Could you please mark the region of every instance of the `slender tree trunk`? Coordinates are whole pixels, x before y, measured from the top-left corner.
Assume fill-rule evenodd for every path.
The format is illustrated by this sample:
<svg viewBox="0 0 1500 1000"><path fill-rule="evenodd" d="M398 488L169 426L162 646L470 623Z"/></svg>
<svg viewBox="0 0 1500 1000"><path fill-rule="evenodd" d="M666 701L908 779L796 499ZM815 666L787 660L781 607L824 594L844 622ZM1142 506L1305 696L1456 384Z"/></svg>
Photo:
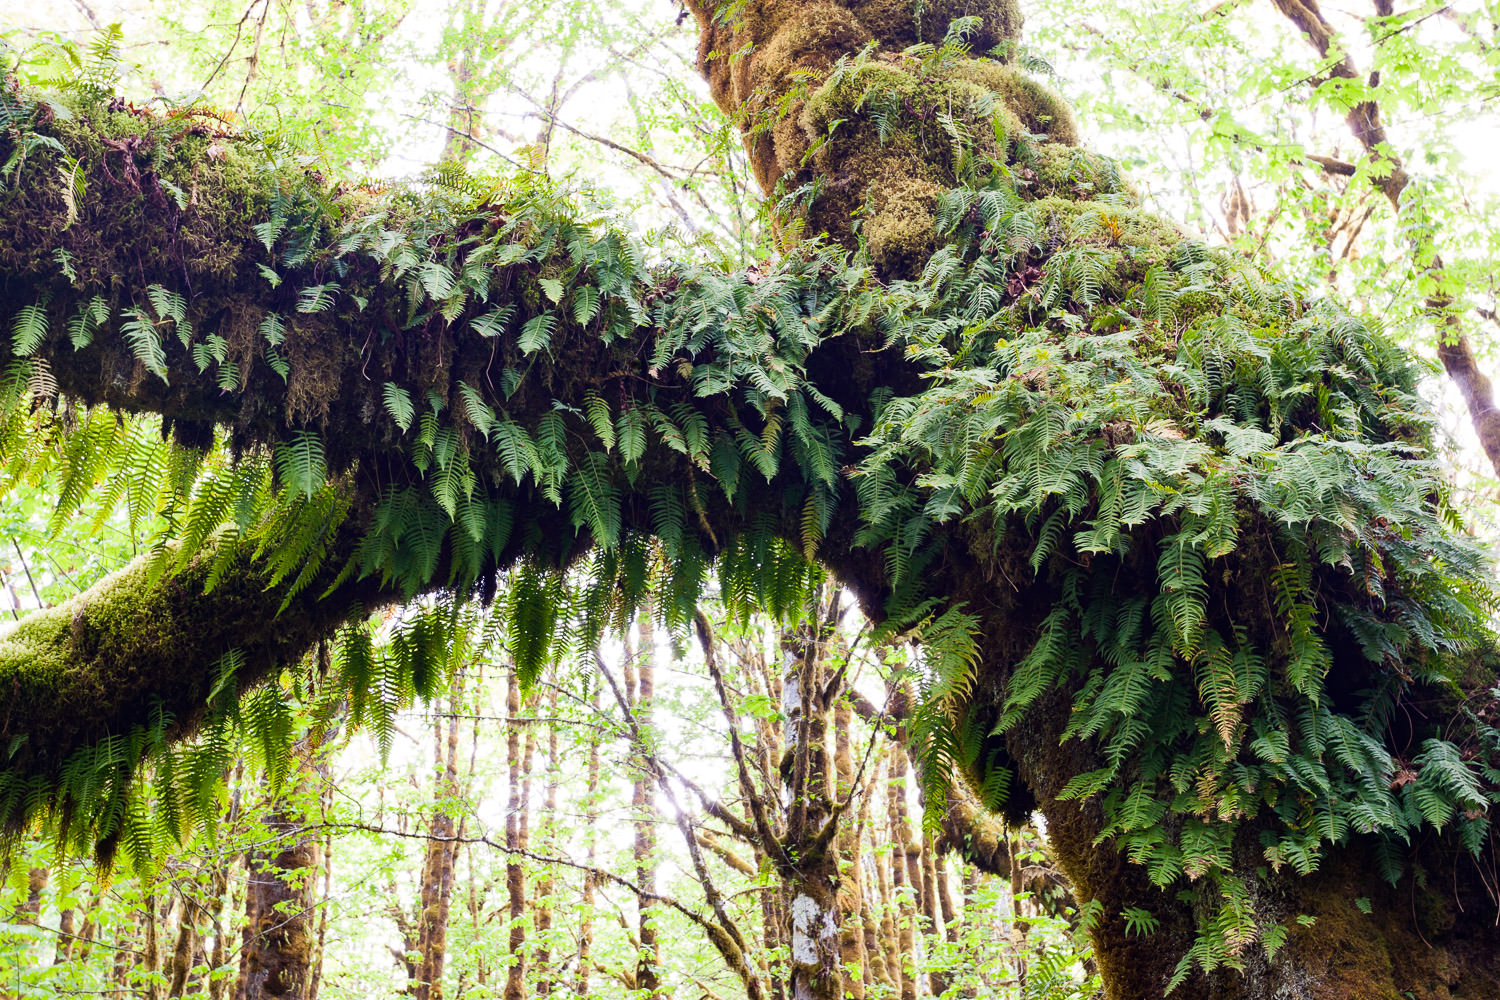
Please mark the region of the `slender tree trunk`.
<svg viewBox="0 0 1500 1000"><path fill-rule="evenodd" d="M888 820L893 851L891 857L892 886L895 908L896 940L902 973L900 992L901 1000L916 1000L918 979L916 961L915 931L917 918L916 887L911 880L909 862L911 836L906 801L905 753L898 747L893 747L889 760L890 765L887 788Z"/></svg>
<svg viewBox="0 0 1500 1000"><path fill-rule="evenodd" d="M227 973L231 962L231 934L224 918L226 910L231 913L238 912L237 887L239 881L231 879L240 862L240 855L223 854L215 858L210 884L211 896L209 915L212 927L213 943L206 956L208 971L207 993L209 1000L222 1000L227 992L234 997L238 984L238 976L232 977ZM244 763L240 761L226 777L230 789L229 804L226 816L226 829L238 834L243 796Z"/></svg>
<svg viewBox="0 0 1500 1000"><path fill-rule="evenodd" d="M1012 947L1015 954L1015 965L1017 981L1024 990L1027 980L1029 961L1028 963L1027 944L1031 922L1027 917L1022 897L1025 890L1021 867L1017 852L1012 844L1011 852L1010 895L1012 906Z"/></svg>
<svg viewBox="0 0 1500 1000"><path fill-rule="evenodd" d="M96 917L91 912L85 919L82 926L77 935L75 948L73 954L77 961L84 962L88 961L94 950L95 939L99 931L99 927Z"/></svg>
<svg viewBox="0 0 1500 1000"><path fill-rule="evenodd" d="M882 956L882 965L886 974L884 982L898 995L902 992L905 973L903 957L898 930L899 906L897 899L897 880L892 876L896 870L894 845L888 836L882 838L874 855L879 893L879 951ZM879 784L885 793L888 817L891 795L889 777L893 755L889 750L881 764L885 780ZM890 829L887 821L884 828Z"/></svg>
<svg viewBox="0 0 1500 1000"><path fill-rule="evenodd" d="M856 970L844 983L846 993L854 1000L864 1000L867 970L862 906L863 891L860 826L845 822L838 832L839 876L839 914L841 959L846 970ZM841 800L852 794L855 776L851 731L854 715L848 699L840 696L834 705L833 720L835 738L836 798Z"/></svg>
<svg viewBox="0 0 1500 1000"><path fill-rule="evenodd" d="M157 975L161 965L160 942L160 925L161 919L158 909L157 899L154 887L147 893L143 906L145 921L144 950L141 959L142 970L145 974L145 993L148 1000L160 1000L161 990Z"/></svg>
<svg viewBox="0 0 1500 1000"><path fill-rule="evenodd" d="M463 705L463 673L461 669L454 676L449 702L449 716L446 723L439 717L434 726L434 766L436 778L434 786L434 807L424 859L419 898L417 972L413 993L417 1000L439 1000L443 995L442 983L447 949L447 935L454 880L454 869L457 852L455 811L462 791L459 786L459 718Z"/></svg>
<svg viewBox="0 0 1500 1000"><path fill-rule="evenodd" d="M780 904L780 894L764 891L761 895L762 938L765 947L763 952L758 958L758 964L763 978L769 981L771 1000L786 1000L785 977L772 967L772 956L785 946L784 934L785 922L782 915L783 908ZM763 872L771 870L770 860L757 845L757 867Z"/></svg>
<svg viewBox="0 0 1500 1000"><path fill-rule="evenodd" d="M484 104L498 85L500 60L519 32L520 20L513 17L508 5L503 5L491 20L492 4L500 7L499 0L461 0L450 7L449 28L461 39L447 63L451 100L442 159L462 164L467 163L488 131L484 118ZM504 28L508 19L517 26L510 35L494 38L495 28Z"/></svg>
<svg viewBox="0 0 1500 1000"><path fill-rule="evenodd" d="M939 968L933 953L939 950L939 943L947 939L947 926L944 921L939 898L937 863L931 839L923 832L920 854L923 878L924 917L927 933L926 948L929 959L930 992L935 996L940 996L947 990L950 983L948 975Z"/></svg>
<svg viewBox="0 0 1500 1000"><path fill-rule="evenodd" d="M596 888L592 871L597 865L597 830L599 814L599 801L598 794L600 775L599 736L591 733L589 737L589 748L587 768L588 785L585 794L584 819L587 869L584 874L581 893L575 992L578 997L585 997L589 994L594 933L594 911ZM590 716L597 716L600 702L600 683L597 679L593 682L590 694Z"/></svg>
<svg viewBox="0 0 1500 1000"><path fill-rule="evenodd" d="M893 985L885 959L875 907L879 900L878 852L875 845L866 845L866 838L873 834L871 823L871 808L879 786L879 757L872 757L865 791L861 798L858 819L855 830L855 848L859 861L861 938L865 960L861 967L862 979L867 990L876 985L888 987Z"/></svg>
<svg viewBox="0 0 1500 1000"><path fill-rule="evenodd" d="M253 852L249 863L246 896L246 926L242 948L238 997L242 1000L268 999L305 1000L310 980L313 943L313 926L311 916L313 875L320 861L320 842L301 833L301 814L276 811L266 818L266 829L286 846L269 852Z"/></svg>
<svg viewBox="0 0 1500 1000"><path fill-rule="evenodd" d="M509 962L503 1000L525 1000L526 955L525 950L526 937L525 928L526 891L524 866L520 856L512 853L507 858L506 875L510 925L508 948ZM521 726L510 721L507 736L507 753L509 765L509 791L506 826L506 847L512 852L525 849L525 842L523 773L524 769ZM513 669L507 680L507 716L512 720L520 716L521 704L519 681Z"/></svg>
<svg viewBox="0 0 1500 1000"><path fill-rule="evenodd" d="M213 943L207 954L208 976L207 994L210 1000L222 1000L227 987L236 982L227 975L214 975L218 971L229 965L231 936L223 920L226 907L226 896L230 895L230 879L235 863L229 856L217 860L211 880L212 896L209 915L213 936ZM231 802L231 827L236 818L239 792L235 790Z"/></svg>
<svg viewBox="0 0 1500 1000"><path fill-rule="evenodd" d="M934 856L935 876L941 918L946 940L951 943L956 942L958 937L956 913L950 885L950 875L947 862L947 852L935 846L933 852Z"/></svg>
<svg viewBox="0 0 1500 1000"><path fill-rule="evenodd" d="M782 712L786 719L787 749L781 769L787 803L784 848L787 857L780 859L787 910L791 1000L842 1000L844 989L840 927L844 912L840 898L839 840L832 798L838 775L828 747L827 648L833 632L815 623L782 636Z"/></svg>
<svg viewBox="0 0 1500 1000"><path fill-rule="evenodd" d="M145 920L144 907L134 907L129 921L122 924L115 942L116 949L112 966L110 982L118 991L125 992L133 991L130 981L130 973L134 960L137 956L136 945L141 923Z"/></svg>
<svg viewBox="0 0 1500 1000"><path fill-rule="evenodd" d="M322 889L315 943L314 956L307 1000L317 1000L320 992L327 953L327 935L331 905L333 836L331 830L323 839ZM325 813L331 805L331 786L324 791L323 802Z"/></svg>
<svg viewBox="0 0 1500 1000"><path fill-rule="evenodd" d="M656 890L655 821L657 816L655 784L646 761L637 759L633 772L632 811L634 818L634 854L637 884L649 894ZM634 689L631 707L644 738L655 742L653 723L655 635L652 609L649 605L643 608L638 620L639 647L633 656L627 646L625 671L627 690ZM655 901L645 896L638 896L638 938L640 946L636 977L637 987L647 999L660 994L659 966L661 960L655 914Z"/></svg>
<svg viewBox="0 0 1500 1000"><path fill-rule="evenodd" d="M55 965L61 965L71 961L77 938L76 933L76 920L78 909L71 907L62 910L59 920L58 937L53 960Z"/></svg>
<svg viewBox="0 0 1500 1000"><path fill-rule="evenodd" d="M538 879L535 898L537 947L536 958L537 978L535 994L539 997L548 997L553 993L554 971L552 966L551 937L553 917L553 894L555 890L555 876L552 866L548 865ZM547 721L547 739L546 784L541 822L543 853L551 857L557 853L557 799L560 770L557 726L553 721ZM549 719L557 717L557 688L554 683L549 689L547 712Z"/></svg>
<svg viewBox="0 0 1500 1000"><path fill-rule="evenodd" d="M249 856L245 905L246 925L243 934L239 979L236 995L239 1000L306 1000L311 981L314 940L314 889L322 852L320 839L305 830L306 818L298 807L285 804L275 807L265 820L266 832L274 846L267 851L255 851ZM319 767L306 758L297 766L297 785L292 799L306 800L318 778ZM318 751L315 743L308 739L297 752L311 757Z"/></svg>
<svg viewBox="0 0 1500 1000"><path fill-rule="evenodd" d="M194 964L193 960L199 939L197 922L198 914L186 892L179 894L176 908L178 927L173 951L168 968L169 986L167 996L173 998L185 996L187 990L189 975Z"/></svg>

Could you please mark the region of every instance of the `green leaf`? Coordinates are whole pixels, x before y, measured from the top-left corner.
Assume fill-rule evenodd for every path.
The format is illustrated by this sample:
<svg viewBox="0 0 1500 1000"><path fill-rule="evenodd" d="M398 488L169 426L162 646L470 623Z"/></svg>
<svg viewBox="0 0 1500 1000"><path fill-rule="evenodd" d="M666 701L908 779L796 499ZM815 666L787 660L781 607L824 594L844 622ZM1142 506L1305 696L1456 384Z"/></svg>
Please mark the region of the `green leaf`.
<svg viewBox="0 0 1500 1000"><path fill-rule="evenodd" d="M644 453L646 445L647 421L641 407L636 406L623 410L617 419L616 426L617 438L621 451L621 460L627 465L635 464Z"/></svg>
<svg viewBox="0 0 1500 1000"><path fill-rule="evenodd" d="M155 324L143 310L136 308L124 310L121 332L135 355L148 371L159 376L164 382L168 382L165 352Z"/></svg>
<svg viewBox="0 0 1500 1000"><path fill-rule="evenodd" d="M523 326L518 343L523 353L528 355L550 347L550 337L557 324L557 316L549 311L534 317Z"/></svg>
<svg viewBox="0 0 1500 1000"><path fill-rule="evenodd" d="M259 333L271 347L278 347L283 343L286 328L283 319L279 314L272 312L266 314L258 328Z"/></svg>
<svg viewBox="0 0 1500 1000"><path fill-rule="evenodd" d="M476 390L461 380L458 384L460 396L465 406L465 414L469 420L485 439L489 440L490 432L496 421L495 413Z"/></svg>
<svg viewBox="0 0 1500 1000"><path fill-rule="evenodd" d="M490 338L498 336L504 332L516 310L514 304L507 304L496 308L470 321L470 327L482 337Z"/></svg>
<svg viewBox="0 0 1500 1000"><path fill-rule="evenodd" d="M453 291L456 281L453 272L443 264L435 261L429 261L422 264L419 272L422 286L431 300L437 301L446 300Z"/></svg>
<svg viewBox="0 0 1500 1000"><path fill-rule="evenodd" d="M322 441L317 434L306 430L294 432L288 440L277 445L275 452L277 473L287 494L309 499L323 486L326 479L326 468Z"/></svg>
<svg viewBox="0 0 1500 1000"><path fill-rule="evenodd" d="M303 288L298 294L297 307L298 312L309 314L324 312L332 306L340 289L340 285L335 282L329 282Z"/></svg>
<svg viewBox="0 0 1500 1000"><path fill-rule="evenodd" d="M609 405L605 400L596 393L590 393L585 401L585 411L588 419L606 452L613 451L616 439L615 430Z"/></svg>
<svg viewBox="0 0 1500 1000"><path fill-rule="evenodd" d="M384 389L384 401L386 409L403 433L409 429L415 416L415 408L409 393L394 382L386 382Z"/></svg>
<svg viewBox="0 0 1500 1000"><path fill-rule="evenodd" d="M599 290L591 285L585 285L580 287L575 291L573 299L573 311L575 321L581 326L587 326L597 313L600 302Z"/></svg>
<svg viewBox="0 0 1500 1000"><path fill-rule="evenodd" d="M35 303L23 307L18 311L13 321L11 332L13 348L18 356L25 357L34 353L46 339L49 323L47 313L42 304Z"/></svg>

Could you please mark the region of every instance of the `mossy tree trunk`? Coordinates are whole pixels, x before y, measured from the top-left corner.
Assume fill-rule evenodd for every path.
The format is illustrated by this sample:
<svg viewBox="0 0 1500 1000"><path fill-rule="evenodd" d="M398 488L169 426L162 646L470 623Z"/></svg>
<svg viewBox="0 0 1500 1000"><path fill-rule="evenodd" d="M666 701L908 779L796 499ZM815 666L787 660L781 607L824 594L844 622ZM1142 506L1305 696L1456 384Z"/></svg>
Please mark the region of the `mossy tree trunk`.
<svg viewBox="0 0 1500 1000"><path fill-rule="evenodd" d="M702 30L699 64L720 107L739 122L759 181L768 194L815 180L821 185L797 225L854 246L850 209L865 206L861 240L878 266L891 278L914 275L934 246L934 218L939 192L961 181L941 147L910 133L884 136L871 121L830 135L829 125L851 110L850 97L817 84L871 43L893 52L919 42L940 44L954 18L977 14L984 22L968 39L972 51L1004 53L1019 37L1021 17L1015 0L960 0L921 4L916 15L904 0L825 0L804 4L759 2L737 5L688 0ZM1351 843L1309 877L1267 875L1263 880L1281 916L1311 916L1273 963L1257 952L1237 956L1245 971L1191 975L1172 997L1337 1000L1500 994L1500 939L1492 928L1461 917L1480 908L1493 914L1500 901L1481 866L1454 845L1433 841L1412 850L1413 859L1431 851L1396 888L1382 881L1367 844ZM1143 868L1098 840L1105 821L1099 807L1062 796L1069 781L1100 764L1087 744L1063 740L1072 701L1062 691L1037 703L1025 725L1010 728L1007 743L1027 796L1046 815L1049 840L1081 903L1097 906L1103 918L1093 928L1099 963L1111 1000L1161 997L1179 958L1193 942L1193 916L1212 901L1188 900L1153 886ZM973 83L994 91L1029 131L1047 135L1053 148L1077 145L1076 128L1065 102L1001 61L963 59L918 85L919 69L881 67L888 87L907 107L948 99ZM955 540L957 568L952 589L992 607L1002 603L989 581L1000 573L986 555ZM985 651L993 706L1005 701L1004 679L1022 646L1000 628ZM1130 934L1120 913L1134 906L1161 920L1156 934ZM892 866L896 890L920 891L898 847ZM996 619L1041 621L1044 602L1029 612L1013 606ZM896 838L905 826L892 773L891 823ZM1375 913L1412 915L1377 921L1363 916L1360 908L1377 899ZM1260 850L1247 835L1240 849L1252 868ZM1053 182L1042 169L1032 180L1041 196ZM1432 880L1434 869L1447 872L1452 882L1439 889ZM868 89L854 99L874 104Z"/></svg>
<svg viewBox="0 0 1500 1000"><path fill-rule="evenodd" d="M586 845L585 864L588 870L583 876L578 913L579 925L577 934L576 969L573 988L576 996L588 996L593 969L594 913L597 886L592 871L596 866L599 836L598 832L601 798L599 793L601 772L600 737L595 730L588 734L588 752L586 769L587 787L583 813L583 835ZM602 682L596 678L590 687L588 708L591 717L598 717Z"/></svg>
<svg viewBox="0 0 1500 1000"><path fill-rule="evenodd" d="M556 816L561 769L558 726L556 722L558 703L558 688L554 671L545 706L547 719L544 724L547 734L547 749L545 769L545 792L538 824L542 831L540 849L547 857L559 856L558 816ZM552 953L554 908L554 894L557 888L554 867L547 864L538 880L535 897L536 914L534 921L538 943L536 962L537 970L536 996L540 998L549 997L556 991L559 970L555 967Z"/></svg>
<svg viewBox="0 0 1500 1000"><path fill-rule="evenodd" d="M838 915L842 964L847 973L845 988L850 1000L864 1000L869 972L865 946L865 928L862 912L865 891L862 863L862 824L852 817L840 825L837 840L839 895ZM834 802L855 795L856 780L868 777L857 772L853 753L851 728L854 715L849 692L843 692L834 701L832 721L835 742L834 761L836 779L832 790ZM861 813L867 807L869 796L868 787L859 798Z"/></svg>
<svg viewBox="0 0 1500 1000"><path fill-rule="evenodd" d="M846 918L839 847L842 817L836 805L850 800L833 798L835 777L828 728L832 700L843 693L828 667L834 628L816 621L782 637L781 703L786 732L785 751L780 770L783 781L782 797L787 803L781 840L770 847L782 880L790 970L787 994L791 1000L842 1000L845 993L841 928ZM831 606L836 609L840 596L834 596Z"/></svg>
<svg viewBox="0 0 1500 1000"><path fill-rule="evenodd" d="M240 965L235 1000L307 1000L312 977L315 937L314 890L317 870L321 862L321 840L305 832L306 820L299 808L279 808L268 815L263 823L274 847L250 853L245 903L246 924L240 954Z"/></svg>

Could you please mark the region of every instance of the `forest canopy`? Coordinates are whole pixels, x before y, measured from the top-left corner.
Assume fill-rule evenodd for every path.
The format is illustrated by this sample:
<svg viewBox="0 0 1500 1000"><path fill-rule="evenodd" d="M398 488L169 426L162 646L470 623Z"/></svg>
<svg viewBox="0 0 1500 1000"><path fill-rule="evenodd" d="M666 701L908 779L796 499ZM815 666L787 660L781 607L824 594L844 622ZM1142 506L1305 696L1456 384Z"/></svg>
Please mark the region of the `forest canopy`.
<svg viewBox="0 0 1500 1000"><path fill-rule="evenodd" d="M558 965L526 944L525 858L555 879L557 855L527 853L526 810L551 822L562 768L552 707L546 805L530 802L532 732L514 720L548 688L614 700L632 779L636 879L608 875L639 900L631 990L662 990L652 902L695 925L745 997L1033 989L1023 962L1011 984L959 981L964 963L891 971L959 941L940 854L1009 878L1012 928L1062 913L1092 952L1047 956L1060 988L1115 996L1491 996L1500 986L1491 913L1500 909L1489 811L1500 799L1493 572L1474 534L1493 469L1455 472L1431 399L1453 389L1476 453L1500 462L1500 437L1479 335L1494 318L1487 230L1466 214L1488 190L1479 175L1425 177L1414 155L1458 157L1459 138L1406 120L1467 111L1420 57L1493 92L1493 21L1448 9L1327 19L1314 3L1076 12L1091 53L1076 114L1048 71L1080 46L1078 31L1024 36L1014 3L694 3L642 36L584 5L545 5L563 68L535 83L519 6L455 5L437 49L447 74L439 162L414 179L373 182L381 58L408 11L253 5L208 52L208 82L137 97L120 33L9 41L0 93L0 459L33 555L110 530L122 537L63 601L44 596L16 539L35 605L0 638L5 739L0 811L14 860L31 843L109 867L122 852L148 888L170 849L212 842L247 759L277 844L248 855L307 879L321 865L307 801L324 747L363 727L386 758L412 699L454 707L434 722L441 798L459 798L458 708L480 663L507 675L507 997L552 990ZM915 905L877 973L857 862L882 737L892 790L912 767L925 831L904 879ZM698 665L730 748L710 791L663 759L646 666L660 645ZM462 809L431 812L419 918L402 931L410 991L440 991ZM678 74L616 139L567 121L566 99L607 77L631 82L686 37L708 92ZM303 929L270 960L266 916L295 878L258 879L247 867L239 988L312 990ZM180 978L155 946L157 906L147 888L147 990L212 989L231 874L223 864L207 880L215 932L179 915ZM635 229L570 172L563 137L621 158L692 238ZM1188 174L1102 155L1083 140L1156 101L1186 115ZM1000 818L1017 831L1036 819L1067 903L1027 916L1019 839L988 849ZM652 808L677 827L701 904L661 898L649 884ZM784 955L759 962L703 851L768 885L759 932ZM738 657L776 711L758 713L724 674L721 633L772 644ZM1215 240L1168 219L1180 182L1200 223L1208 184L1225 191ZM1141 38L1173 15L1194 26L1169 64ZM1289 48L1253 65L1248 37L1280 31ZM893 840L909 843L903 792L886 790ZM266 96L305 88L311 112L292 116ZM709 842L722 835L754 851L740 869ZM613 61L569 79L567 64L593 50ZM1254 170L1275 207L1257 211L1244 178ZM849 731L856 714L872 749L856 765ZM708 154L691 169L671 165L689 141Z"/></svg>

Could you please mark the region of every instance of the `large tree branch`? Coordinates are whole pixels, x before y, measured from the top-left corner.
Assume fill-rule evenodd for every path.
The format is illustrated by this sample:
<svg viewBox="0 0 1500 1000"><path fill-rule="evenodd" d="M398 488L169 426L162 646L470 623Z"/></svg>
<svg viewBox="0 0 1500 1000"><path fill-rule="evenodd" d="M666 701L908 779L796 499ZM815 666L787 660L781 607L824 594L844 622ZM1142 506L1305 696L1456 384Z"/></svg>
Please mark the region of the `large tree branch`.
<svg viewBox="0 0 1500 1000"><path fill-rule="evenodd" d="M274 669L294 661L344 619L400 596L372 579L342 583L325 594L332 572L287 602L284 587L269 586L267 566L253 558L249 545L234 551L204 553L179 574L158 579L154 555L146 555L59 606L35 612L0 633L0 739L12 749L0 785L0 818L12 832L30 819L27 790L56 783L66 767L92 775L94 801L81 801L78 782L65 783L55 806L67 824L109 839L118 834L120 817L112 812L125 792L137 756L157 743L194 730L213 700L221 706ZM205 591L216 558L227 559L221 581ZM236 673L226 675L219 661L230 653L241 659ZM348 550L357 532L351 523L334 544Z"/></svg>
<svg viewBox="0 0 1500 1000"><path fill-rule="evenodd" d="M1412 239L1413 263L1435 290L1427 296L1427 307L1433 312L1438 329L1437 355L1462 394L1481 445L1495 470L1500 473L1500 409L1496 403L1491 381L1483 372L1465 333L1452 296L1443 290L1446 268L1432 233L1421 227ZM1354 103L1345 116L1350 129L1375 167L1370 173L1370 182L1383 194L1398 215L1409 215L1402 199L1411 182L1403 161L1389 142L1378 102L1372 99ZM1320 11L1317 0L1272 0L1277 9L1289 20L1327 63L1317 82L1340 79L1362 87L1366 83L1348 53L1341 47L1334 29ZM1389 12L1377 5L1377 13L1387 17Z"/></svg>
<svg viewBox="0 0 1500 1000"><path fill-rule="evenodd" d="M767 339L776 328L747 322L741 343L701 318L737 310L765 317L787 300L801 317L818 301L838 302L840 272L815 255L750 279L678 266L649 269L621 234L573 225L557 205L426 202L414 227L391 221L409 196L330 189L321 177L281 163L272 151L200 117L162 118L125 106L39 104L3 81L0 162L9 164L0 197L0 314L12 334L0 344L7 412L15 417L57 392L72 406L105 405L120 413L156 414L179 443L205 446L219 427L236 454L275 451L285 489L309 488L341 469L352 514L319 575L284 612L272 569L247 548L224 583L205 595L208 559L147 588L142 565L12 629L0 665L0 726L16 749L7 762L5 821L16 827L74 754L162 718L169 734L190 728L214 682L216 661L232 648L247 654L236 685L254 684L361 607L439 586L469 587L526 556L541 566L562 567L594 547L675 525L674 549L702 562L749 525L807 544L801 510L814 490L836 506L854 501L836 480L811 481L789 461L763 473L745 463L749 441L779 457L782 402L813 366L839 372L821 385L828 407L868 418L869 390L908 365L866 327ZM846 425L814 409L808 425L835 464L853 459ZM843 560L873 612L882 600L878 555ZM823 545L850 554L854 516L830 520ZM743 393L744 369L772 364L773 394ZM123 781L137 762L130 749L112 764Z"/></svg>

